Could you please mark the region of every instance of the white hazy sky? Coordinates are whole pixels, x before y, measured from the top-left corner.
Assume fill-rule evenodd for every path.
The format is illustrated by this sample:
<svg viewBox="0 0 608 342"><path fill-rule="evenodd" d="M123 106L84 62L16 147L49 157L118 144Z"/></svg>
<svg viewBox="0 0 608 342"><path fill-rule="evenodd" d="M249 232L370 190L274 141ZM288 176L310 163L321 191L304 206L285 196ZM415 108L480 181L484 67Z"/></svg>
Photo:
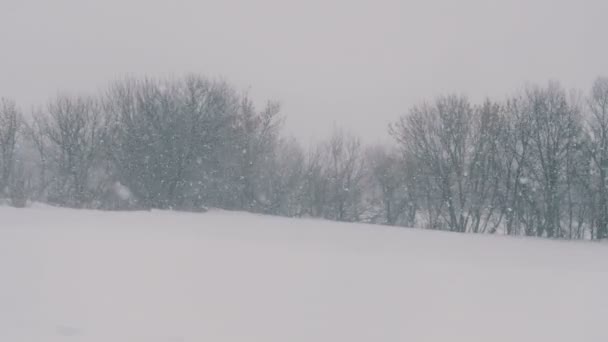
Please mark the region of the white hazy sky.
<svg viewBox="0 0 608 342"><path fill-rule="evenodd" d="M305 141L327 134L334 123L349 129L371 141L385 139L387 123L407 111L408 106L441 93L459 92L477 99L487 96L502 96L516 90L527 82L544 82L551 79L586 90L596 76L608 74L608 0L378 0L374 1L340 0L198 0L0 0L0 96L14 98L25 108L42 103L59 92L92 92L104 87L108 81L126 75L178 76L191 71L224 78L242 89L251 88L250 92L256 100L273 99L282 101L288 131Z"/></svg>

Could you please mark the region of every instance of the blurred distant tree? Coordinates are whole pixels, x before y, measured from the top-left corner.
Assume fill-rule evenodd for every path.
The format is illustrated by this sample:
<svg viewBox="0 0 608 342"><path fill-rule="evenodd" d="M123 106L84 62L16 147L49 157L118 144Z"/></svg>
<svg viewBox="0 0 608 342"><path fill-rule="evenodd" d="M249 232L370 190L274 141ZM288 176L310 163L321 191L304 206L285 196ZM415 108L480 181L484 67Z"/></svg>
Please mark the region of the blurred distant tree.
<svg viewBox="0 0 608 342"><path fill-rule="evenodd" d="M48 104L47 110L38 115L37 132L40 136L36 137L45 155L43 156L50 164L53 175L52 186L52 194L49 200L60 204L78 207L87 206L94 198L94 172L101 160L104 142L107 136L107 125L106 118L102 113L99 102L90 97L80 96L75 97L59 96Z"/></svg>
<svg viewBox="0 0 608 342"><path fill-rule="evenodd" d="M22 120L21 114L13 101L6 99L0 99L0 196L4 195L8 195L11 178L13 174L16 161L16 153L15 153L18 134Z"/></svg>

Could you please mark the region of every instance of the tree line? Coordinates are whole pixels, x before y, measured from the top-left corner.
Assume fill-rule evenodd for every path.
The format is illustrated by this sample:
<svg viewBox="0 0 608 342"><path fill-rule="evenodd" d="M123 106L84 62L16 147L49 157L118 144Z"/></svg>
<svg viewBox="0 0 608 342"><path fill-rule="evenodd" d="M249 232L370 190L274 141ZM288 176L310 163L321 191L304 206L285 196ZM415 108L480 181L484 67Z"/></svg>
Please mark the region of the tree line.
<svg viewBox="0 0 608 342"><path fill-rule="evenodd" d="M500 101L489 99L477 104L465 96L447 95L411 107L408 112L388 127L393 144L365 146L357 136L337 128L325 141L306 148L282 132L283 117L278 103L270 101L262 108L257 108L246 94L225 82L192 75L172 80L127 78L110 84L105 90L93 96L59 96L25 116L13 100L0 100L0 201L22 208L31 200L59 206L111 210L165 209L199 211L212 207L294 217L320 217L332 220L418 227L467 233L494 233L566 239L605 239L608 231L608 78L597 78L588 94L566 89L556 82L526 87L521 91Z"/></svg>

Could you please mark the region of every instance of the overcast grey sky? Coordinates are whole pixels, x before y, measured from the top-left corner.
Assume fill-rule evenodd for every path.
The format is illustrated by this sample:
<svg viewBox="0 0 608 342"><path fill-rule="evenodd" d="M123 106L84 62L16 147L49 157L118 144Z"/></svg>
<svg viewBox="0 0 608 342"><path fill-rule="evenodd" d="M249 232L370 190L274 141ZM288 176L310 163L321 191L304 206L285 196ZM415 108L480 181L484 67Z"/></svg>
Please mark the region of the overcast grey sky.
<svg viewBox="0 0 608 342"><path fill-rule="evenodd" d="M242 89L250 87L255 100L279 99L288 118L287 129L303 140L328 133L333 123L346 127L372 141L386 137L386 124L407 111L408 106L441 93L456 91L477 99L486 96L501 96L514 91L527 82L544 82L552 78L570 86L588 89L595 76L608 74L608 0L424 0L402 1L310 0L295 1L277 0L198 0L0 0L0 96L15 98L24 108L42 103L59 91L88 92L102 88L108 81L126 75L178 76L188 72L198 72L214 77L221 76Z"/></svg>

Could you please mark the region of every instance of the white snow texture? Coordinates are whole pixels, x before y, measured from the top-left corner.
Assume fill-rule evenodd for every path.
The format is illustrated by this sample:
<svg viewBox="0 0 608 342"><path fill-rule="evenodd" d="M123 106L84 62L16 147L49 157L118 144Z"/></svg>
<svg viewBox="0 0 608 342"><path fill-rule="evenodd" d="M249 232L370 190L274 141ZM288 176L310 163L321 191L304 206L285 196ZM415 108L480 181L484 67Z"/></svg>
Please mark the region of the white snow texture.
<svg viewBox="0 0 608 342"><path fill-rule="evenodd" d="M102 212L38 207L20 210L0 206L0 341L182 342L221 341L297 342L464 341L535 341L608 341L608 246L598 243L557 241L489 236L480 236L304 219L288 219L222 211L194 214L157 211L147 212Z"/></svg>

